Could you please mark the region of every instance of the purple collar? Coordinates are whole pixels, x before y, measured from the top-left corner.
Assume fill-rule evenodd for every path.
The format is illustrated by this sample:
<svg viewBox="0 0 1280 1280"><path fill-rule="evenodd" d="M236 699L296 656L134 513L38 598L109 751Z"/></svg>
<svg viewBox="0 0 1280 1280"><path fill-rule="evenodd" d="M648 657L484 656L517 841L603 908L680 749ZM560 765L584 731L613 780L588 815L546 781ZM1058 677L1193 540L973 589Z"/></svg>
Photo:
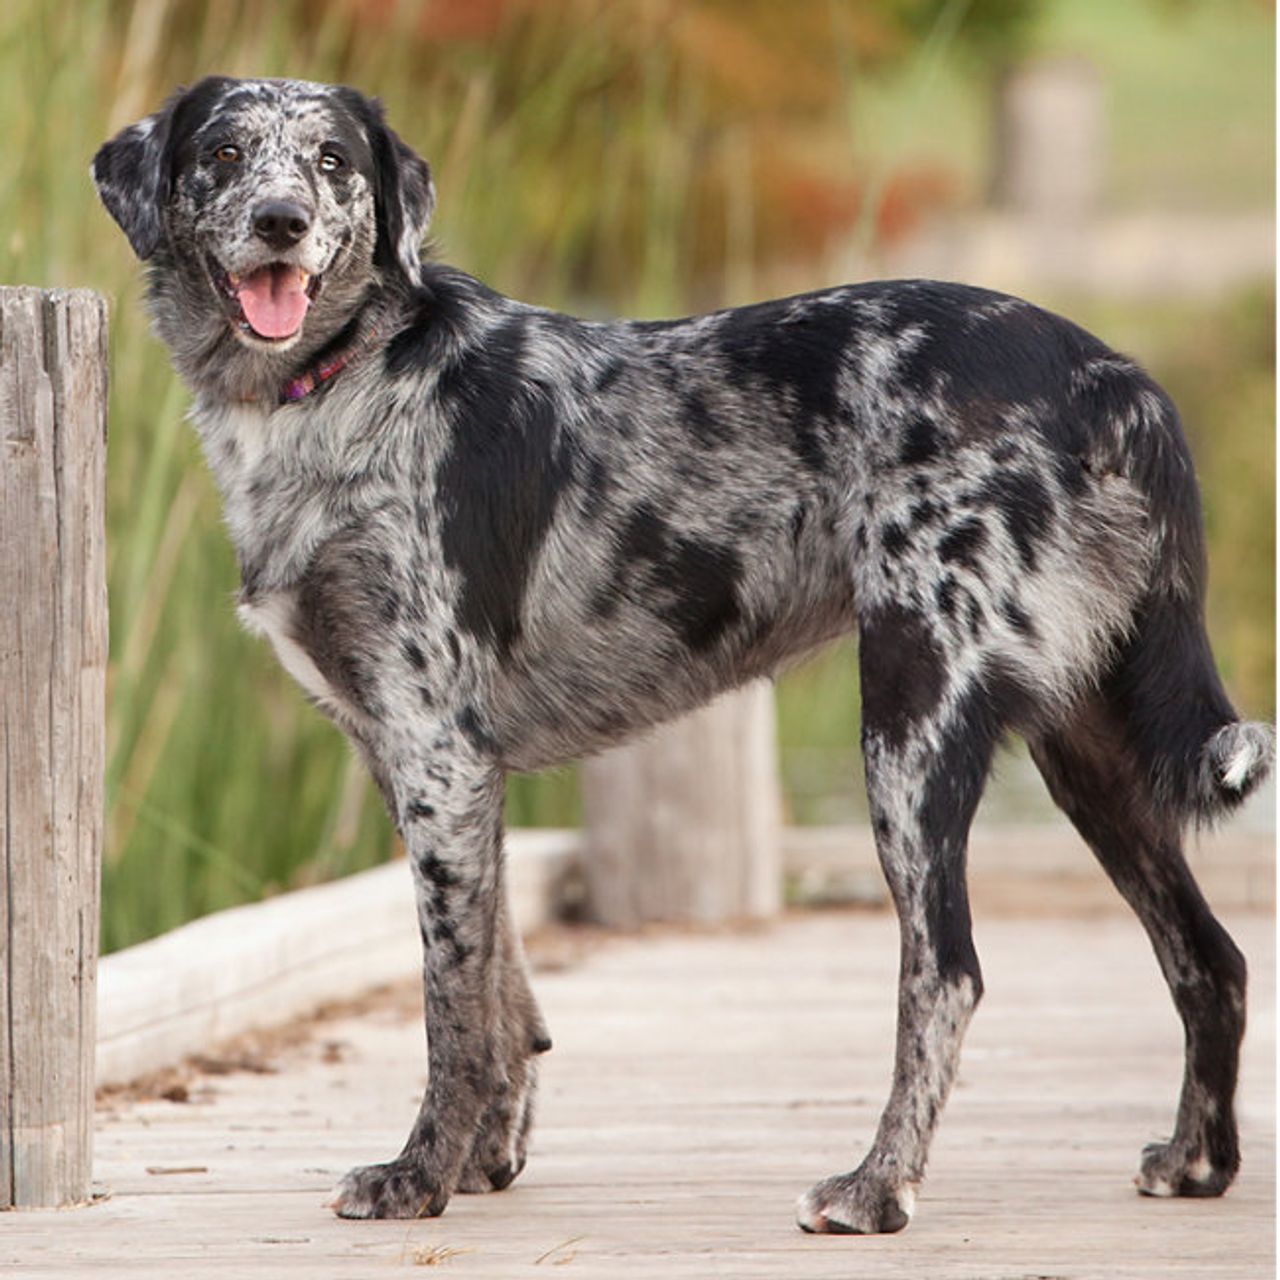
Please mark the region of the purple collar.
<svg viewBox="0 0 1280 1280"><path fill-rule="evenodd" d="M278 404L285 405L301 400L342 371L358 353L361 344L353 344L334 354L324 361L313 366L294 379L284 384L278 395ZM368 340L376 338L376 330L370 330Z"/></svg>

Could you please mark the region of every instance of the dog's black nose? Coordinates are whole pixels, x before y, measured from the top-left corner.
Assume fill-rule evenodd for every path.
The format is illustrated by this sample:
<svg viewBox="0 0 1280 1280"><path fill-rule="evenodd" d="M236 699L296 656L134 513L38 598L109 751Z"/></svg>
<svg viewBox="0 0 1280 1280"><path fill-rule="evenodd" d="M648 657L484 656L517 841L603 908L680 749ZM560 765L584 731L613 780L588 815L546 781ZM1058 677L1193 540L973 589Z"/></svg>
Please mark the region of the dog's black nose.
<svg viewBox="0 0 1280 1280"><path fill-rule="evenodd" d="M312 216L311 211L297 203L285 200L268 200L256 205L252 212L254 233L273 248L282 249L290 247L302 239L310 228Z"/></svg>

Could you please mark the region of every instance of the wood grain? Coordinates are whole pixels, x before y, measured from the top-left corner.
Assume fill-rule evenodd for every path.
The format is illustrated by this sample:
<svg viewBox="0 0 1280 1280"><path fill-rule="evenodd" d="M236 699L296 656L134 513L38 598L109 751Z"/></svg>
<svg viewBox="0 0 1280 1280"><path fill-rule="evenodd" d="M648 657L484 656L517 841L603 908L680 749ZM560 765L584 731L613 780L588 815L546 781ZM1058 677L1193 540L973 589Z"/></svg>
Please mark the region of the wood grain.
<svg viewBox="0 0 1280 1280"><path fill-rule="evenodd" d="M45 1207L79 1203L87 1196L92 1152L93 1058L103 804L104 701L107 631L104 512L106 389L106 311L103 299L86 292L0 288L0 434L4 438L0 486L0 757L3 767L0 807L3 877L0 881L0 1108L0 1206Z"/></svg>
<svg viewBox="0 0 1280 1280"><path fill-rule="evenodd" d="M417 1274L435 1256L441 1274L493 1280L552 1275L607 1280L838 1280L1029 1280L1254 1280L1275 1275L1275 927L1270 915L1225 918L1253 972L1239 1102L1244 1165L1238 1182L1221 1201L1159 1201L1138 1197L1131 1183L1141 1145L1170 1132L1181 1072L1182 1032L1147 941L1133 918L976 922L986 982L911 1225L897 1237L808 1237L793 1226L794 1198L816 1178L853 1166L866 1149L891 1082L897 962L897 927L890 912L861 911L793 917L753 930L598 943L576 967L534 975L555 1046L541 1061L540 1111L527 1170L501 1195L458 1196L438 1221L341 1222L322 1206L347 1167L395 1154L417 1109L425 1066L422 1024L411 1003L321 1024L311 1045L284 1052L274 1074L219 1075L190 1081L190 1103L124 1103L100 1114L97 1180L113 1197L87 1213L0 1217L0 1274L102 1280L292 1276L329 1280ZM147 1167L207 1169L159 1177Z"/></svg>

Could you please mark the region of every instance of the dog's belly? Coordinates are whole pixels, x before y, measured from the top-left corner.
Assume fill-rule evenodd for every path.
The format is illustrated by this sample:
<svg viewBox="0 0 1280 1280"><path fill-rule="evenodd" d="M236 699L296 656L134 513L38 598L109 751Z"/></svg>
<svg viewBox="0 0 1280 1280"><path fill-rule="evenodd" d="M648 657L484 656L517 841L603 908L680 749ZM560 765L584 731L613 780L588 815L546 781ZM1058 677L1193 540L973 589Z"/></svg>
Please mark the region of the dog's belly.
<svg viewBox="0 0 1280 1280"><path fill-rule="evenodd" d="M628 628L625 618L610 628L577 629L565 644L548 643L520 664L519 674L500 675L495 693L494 718L505 766L518 771L534 771L562 764L615 744L709 702L721 693L799 662L826 643L850 631L854 623L852 594L846 589L834 589L822 598L782 605L772 618L745 625L711 650L699 652L677 643L651 625Z"/></svg>

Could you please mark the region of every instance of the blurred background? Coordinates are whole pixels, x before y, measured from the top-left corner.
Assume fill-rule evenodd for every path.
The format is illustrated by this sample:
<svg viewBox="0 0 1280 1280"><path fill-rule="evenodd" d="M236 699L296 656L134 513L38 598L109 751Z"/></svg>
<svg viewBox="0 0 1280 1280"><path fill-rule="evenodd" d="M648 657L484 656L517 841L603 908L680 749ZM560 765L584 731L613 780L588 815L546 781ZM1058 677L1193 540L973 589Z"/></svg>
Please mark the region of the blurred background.
<svg viewBox="0 0 1280 1280"><path fill-rule="evenodd" d="M397 131L433 163L439 192L434 252L511 295L583 314L661 317L867 277L926 274L1007 289L1067 314L1143 362L1179 401L1202 475L1211 543L1210 628L1231 694L1250 715L1274 716L1274 4L1260 0L409 0L6 0L0 19L0 98L7 137L0 155L0 281L99 289L113 301L108 517L111 642L103 944L110 951L222 906L333 877L392 856L395 841L372 787L337 733L305 703L263 645L240 632L231 607L237 580L215 493L184 419L186 397L146 324L138 266L90 187L88 161L107 135L156 107L174 87L213 72L344 81L382 97ZM778 715L786 819L799 825L856 821L861 812L854 654L844 644L778 681ZM512 780L508 818L515 824L573 825L580 814L575 772ZM1048 815L1048 803L1015 749L984 810L987 819Z"/></svg>

